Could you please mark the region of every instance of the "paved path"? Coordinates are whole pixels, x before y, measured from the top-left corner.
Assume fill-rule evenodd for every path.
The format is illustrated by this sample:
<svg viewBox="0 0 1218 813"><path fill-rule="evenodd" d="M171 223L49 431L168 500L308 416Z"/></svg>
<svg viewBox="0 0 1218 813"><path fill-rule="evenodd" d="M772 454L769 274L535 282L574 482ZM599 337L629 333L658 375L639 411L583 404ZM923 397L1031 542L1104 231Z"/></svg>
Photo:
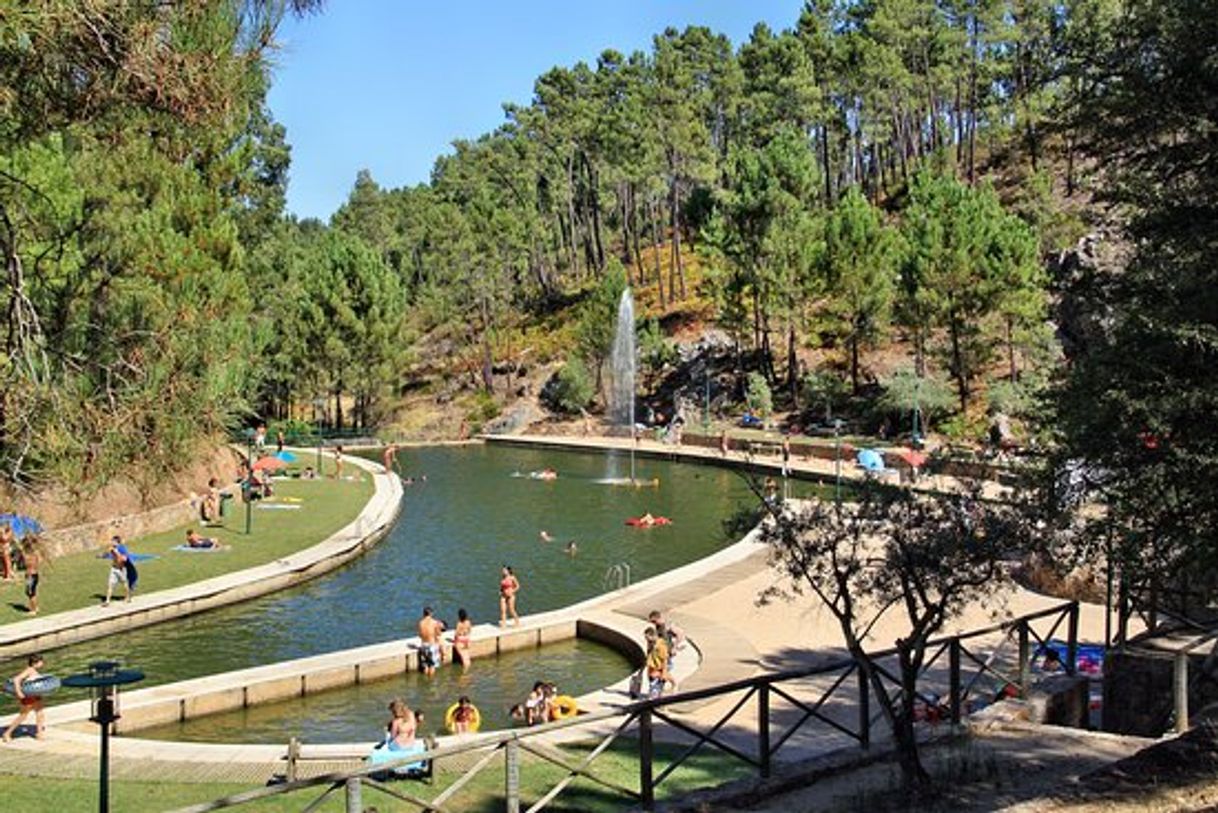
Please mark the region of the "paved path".
<svg viewBox="0 0 1218 813"><path fill-rule="evenodd" d="M699 446L675 445L640 438L632 443L630 439L598 436L492 435L485 438L488 443L533 447L593 451L628 451L633 447L637 454L658 458L741 468L768 475L781 475L782 464L778 453L755 454L733 449L724 454L718 450ZM796 476L833 483L839 472L837 461L793 455L789 468ZM966 482L953 476L935 474L922 476L912 487L922 491L948 492L962 490ZM851 459L843 458L840 463L840 476L844 482L860 482L878 475L863 470ZM982 496L992 499L1003 499L1011 493L1010 488L991 481L982 483ZM882 482L898 483L897 470L887 470L878 476ZM766 444L777 449L778 444Z"/></svg>

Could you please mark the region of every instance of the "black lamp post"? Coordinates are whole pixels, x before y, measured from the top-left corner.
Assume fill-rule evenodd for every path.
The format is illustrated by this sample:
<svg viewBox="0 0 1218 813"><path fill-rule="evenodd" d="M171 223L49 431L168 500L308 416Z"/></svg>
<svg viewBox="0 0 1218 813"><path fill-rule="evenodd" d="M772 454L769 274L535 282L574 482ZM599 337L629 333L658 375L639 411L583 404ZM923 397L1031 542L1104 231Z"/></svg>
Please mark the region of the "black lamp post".
<svg viewBox="0 0 1218 813"><path fill-rule="evenodd" d="M243 485L242 492L245 504L245 534L249 535L251 531L252 507L253 498L254 476L253 442L255 433L253 429L247 427L245 431L247 442L247 462L246 481Z"/></svg>
<svg viewBox="0 0 1218 813"><path fill-rule="evenodd" d="M840 432L842 427L842 423L841 419L835 419L833 423L835 444L835 503L840 505L841 499L841 453Z"/></svg>
<svg viewBox="0 0 1218 813"><path fill-rule="evenodd" d="M70 675L62 681L64 686L89 689L92 697L92 715L90 719L101 727L101 736L99 778L99 813L109 813L109 741L112 724L120 718L118 703L118 687L140 681L145 677L141 671L121 668L119 663L111 661L91 663L88 673Z"/></svg>

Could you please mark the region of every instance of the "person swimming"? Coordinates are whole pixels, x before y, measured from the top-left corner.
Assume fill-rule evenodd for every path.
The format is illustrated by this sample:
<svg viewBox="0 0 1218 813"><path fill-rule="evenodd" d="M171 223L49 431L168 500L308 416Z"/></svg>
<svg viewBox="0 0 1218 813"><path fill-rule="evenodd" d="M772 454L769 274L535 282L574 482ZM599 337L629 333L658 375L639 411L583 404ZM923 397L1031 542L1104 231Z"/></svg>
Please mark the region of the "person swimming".
<svg viewBox="0 0 1218 813"><path fill-rule="evenodd" d="M576 555L578 551L578 547L575 540L571 540L566 543L564 549L564 553L572 557Z"/></svg>
<svg viewBox="0 0 1218 813"><path fill-rule="evenodd" d="M547 531L543 529L539 533L539 538L541 542L549 542L553 541L553 536Z"/></svg>

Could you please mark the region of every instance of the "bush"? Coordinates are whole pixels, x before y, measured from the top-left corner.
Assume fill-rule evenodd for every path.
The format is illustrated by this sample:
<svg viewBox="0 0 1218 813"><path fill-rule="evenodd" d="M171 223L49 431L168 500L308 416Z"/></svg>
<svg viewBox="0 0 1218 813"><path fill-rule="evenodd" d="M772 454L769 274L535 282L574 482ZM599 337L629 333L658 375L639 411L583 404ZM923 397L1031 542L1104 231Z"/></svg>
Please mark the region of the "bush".
<svg viewBox="0 0 1218 813"><path fill-rule="evenodd" d="M757 372L748 373L746 388L746 402L750 410L756 415L764 419L771 415L773 408L771 390L765 376Z"/></svg>
<svg viewBox="0 0 1218 813"><path fill-rule="evenodd" d="M466 420L473 424L480 425L498 416L501 411L501 406L492 394L485 392L479 392L475 395L472 407L466 414Z"/></svg>
<svg viewBox="0 0 1218 813"><path fill-rule="evenodd" d="M645 322L638 332L638 350L640 360L648 370L652 377L658 376L667 365L674 364L678 359L678 353L675 344L667 339L661 330L658 320L653 317Z"/></svg>
<svg viewBox="0 0 1218 813"><path fill-rule="evenodd" d="M839 377L831 373L818 371L806 374L801 381L802 395L811 410L815 410L823 407L823 415L826 423L831 422L835 405L841 403L847 395L849 388L846 382Z"/></svg>
<svg viewBox="0 0 1218 813"><path fill-rule="evenodd" d="M594 384L584 363L579 358L572 358L564 365L546 387L542 394L543 398L554 411L569 414L576 414L590 403L594 394Z"/></svg>
<svg viewBox="0 0 1218 813"><path fill-rule="evenodd" d="M904 415L911 413L916 403L923 419L922 432L932 423L939 420L950 414L956 404L956 398L950 386L945 382L931 376L918 377L911 367L897 371L883 383L885 389L879 400L880 407L889 414Z"/></svg>

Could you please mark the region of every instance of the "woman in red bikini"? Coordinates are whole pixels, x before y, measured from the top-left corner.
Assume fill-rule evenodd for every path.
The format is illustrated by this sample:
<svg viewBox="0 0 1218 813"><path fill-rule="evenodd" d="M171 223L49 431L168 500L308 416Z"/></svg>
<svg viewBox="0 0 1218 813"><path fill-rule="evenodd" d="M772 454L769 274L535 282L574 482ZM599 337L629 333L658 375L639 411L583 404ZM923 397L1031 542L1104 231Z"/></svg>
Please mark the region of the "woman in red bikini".
<svg viewBox="0 0 1218 813"><path fill-rule="evenodd" d="M500 591L500 609L501 613L500 626L505 626L508 613L512 616L514 625L519 625L519 619L516 608L516 596L520 588L519 580L515 576L511 567L504 564L501 572Z"/></svg>

